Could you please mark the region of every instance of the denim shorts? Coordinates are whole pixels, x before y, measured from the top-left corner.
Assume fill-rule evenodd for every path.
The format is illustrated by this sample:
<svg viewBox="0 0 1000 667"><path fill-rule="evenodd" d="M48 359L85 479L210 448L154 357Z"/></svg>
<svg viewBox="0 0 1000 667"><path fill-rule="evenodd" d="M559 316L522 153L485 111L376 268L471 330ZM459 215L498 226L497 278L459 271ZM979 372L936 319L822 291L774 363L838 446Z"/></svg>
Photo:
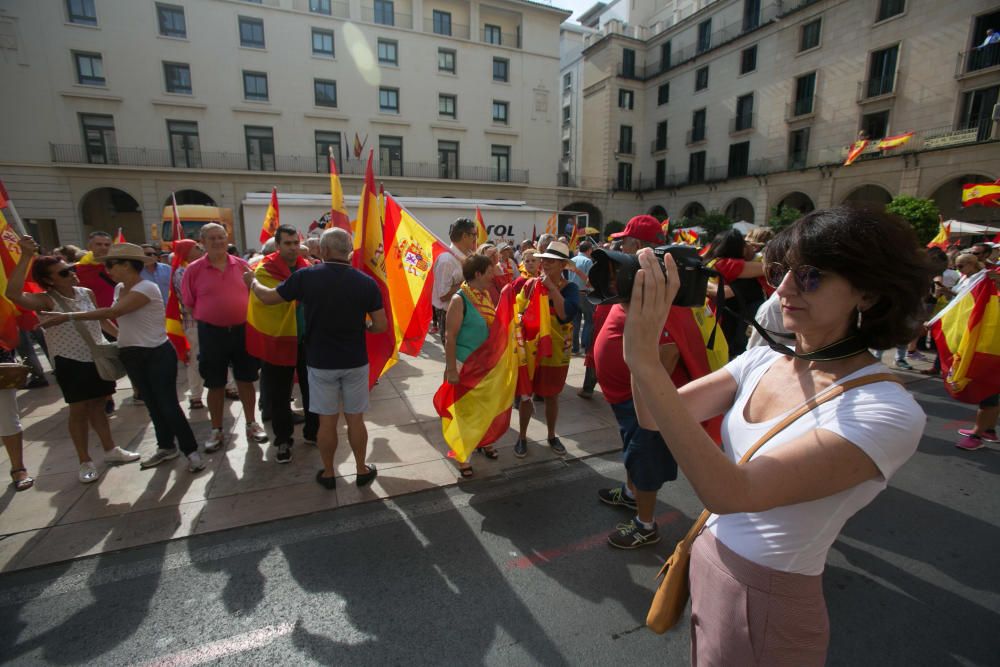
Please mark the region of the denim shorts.
<svg viewBox="0 0 1000 667"><path fill-rule="evenodd" d="M245 340L245 325L238 325L230 327L221 327L198 321L199 356L198 361L199 374L203 377L205 388L214 389L226 387L229 366L232 366L234 380L241 382L254 382L258 379L259 361L247 352Z"/></svg>
<svg viewBox="0 0 1000 667"><path fill-rule="evenodd" d="M369 364L360 367L351 369L321 369L308 367L309 404L307 410L320 415L337 415L342 411L346 414L361 414L369 409Z"/></svg>
<svg viewBox="0 0 1000 667"><path fill-rule="evenodd" d="M623 445L624 465L631 481L638 491L651 492L658 491L665 483L676 479L678 472L677 464L659 432L643 429L639 425L633 401L629 400L610 405L618 423Z"/></svg>

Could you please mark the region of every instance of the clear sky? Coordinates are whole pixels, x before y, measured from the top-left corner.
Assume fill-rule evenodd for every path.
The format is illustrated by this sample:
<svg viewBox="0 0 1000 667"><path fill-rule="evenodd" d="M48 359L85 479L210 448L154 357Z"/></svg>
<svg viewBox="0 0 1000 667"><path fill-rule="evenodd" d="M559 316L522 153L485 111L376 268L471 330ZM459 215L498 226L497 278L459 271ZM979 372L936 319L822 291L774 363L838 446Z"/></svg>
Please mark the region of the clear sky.
<svg viewBox="0 0 1000 667"><path fill-rule="evenodd" d="M599 0L535 0L547 3L559 8L570 10L574 12L569 20L576 21L581 14L593 6ZM607 0L602 1L609 2Z"/></svg>

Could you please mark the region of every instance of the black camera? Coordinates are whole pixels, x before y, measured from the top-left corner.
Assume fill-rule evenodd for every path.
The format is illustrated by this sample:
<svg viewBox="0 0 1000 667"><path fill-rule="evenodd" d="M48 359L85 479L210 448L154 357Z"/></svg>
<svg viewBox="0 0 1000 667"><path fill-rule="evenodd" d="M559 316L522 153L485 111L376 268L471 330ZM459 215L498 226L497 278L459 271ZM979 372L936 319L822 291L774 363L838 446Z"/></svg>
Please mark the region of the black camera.
<svg viewBox="0 0 1000 667"><path fill-rule="evenodd" d="M630 300L636 273L641 268L637 256L619 252L595 249L590 257L595 262L588 275L593 290L588 297L594 305L621 303L626 303ZM673 303L678 306L689 307L701 306L705 302L708 278L717 274L703 265L702 259L694 247L683 245L665 245L652 249L663 272L662 258L668 254L672 256L677 266L680 279L680 286Z"/></svg>

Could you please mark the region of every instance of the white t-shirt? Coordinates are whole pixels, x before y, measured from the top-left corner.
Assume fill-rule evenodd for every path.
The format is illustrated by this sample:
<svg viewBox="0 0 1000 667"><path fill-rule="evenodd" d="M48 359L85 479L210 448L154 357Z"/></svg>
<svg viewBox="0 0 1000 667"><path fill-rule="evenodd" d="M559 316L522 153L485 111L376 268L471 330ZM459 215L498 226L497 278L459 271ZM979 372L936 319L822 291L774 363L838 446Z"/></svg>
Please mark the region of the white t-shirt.
<svg viewBox="0 0 1000 667"><path fill-rule="evenodd" d="M765 444L754 456L760 456L814 430L821 429L840 435L863 450L878 467L882 477L869 480L832 496L808 502L780 507L762 512L710 516L707 529L729 548L752 562L781 571L812 575L822 574L828 550L849 518L872 501L887 485L887 480L915 453L927 418L915 400L901 385L891 382L879 382L853 389L802 416ZM722 425L723 451L735 462L785 415L764 422L748 423L744 418L745 406L764 373L782 355L766 347L757 347L749 350L725 366L738 384L735 403L725 416ZM869 374L889 372L886 367L877 362L841 379L841 383Z"/></svg>
<svg viewBox="0 0 1000 667"><path fill-rule="evenodd" d="M120 348L131 347L155 348L167 342L165 327L165 309L160 289L154 282L144 279L131 288L131 291L144 295L149 299L148 303L138 309L117 318L117 323L119 330L118 344ZM120 282L115 289L113 304L117 304L124 286Z"/></svg>
<svg viewBox="0 0 1000 667"><path fill-rule="evenodd" d="M450 252L441 253L435 261L433 268L434 282L432 298L432 307L442 310L447 310L448 302L442 298L452 289L456 281L461 282L463 275L461 265L466 256L452 244L449 248Z"/></svg>

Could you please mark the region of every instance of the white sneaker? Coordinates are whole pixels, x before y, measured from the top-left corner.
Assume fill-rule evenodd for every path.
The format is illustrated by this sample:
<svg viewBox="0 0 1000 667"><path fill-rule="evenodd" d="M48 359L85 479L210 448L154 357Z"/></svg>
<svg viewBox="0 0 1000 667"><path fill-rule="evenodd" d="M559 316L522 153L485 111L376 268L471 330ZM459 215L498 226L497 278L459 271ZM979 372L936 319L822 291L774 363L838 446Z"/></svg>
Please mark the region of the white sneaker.
<svg viewBox="0 0 1000 667"><path fill-rule="evenodd" d="M204 443L204 451L207 453L211 453L220 449L224 443L224 439L223 430L220 428L213 428L209 440Z"/></svg>
<svg viewBox="0 0 1000 667"><path fill-rule="evenodd" d="M111 464L125 464L134 462L140 459L141 455L139 453L122 449L120 446L116 446L111 450L104 452L104 462Z"/></svg>
<svg viewBox="0 0 1000 667"><path fill-rule="evenodd" d="M95 482L98 478L98 473L95 464L91 461L89 462L81 463L80 466L78 476L80 482L85 484Z"/></svg>
<svg viewBox="0 0 1000 667"><path fill-rule="evenodd" d="M246 430L247 438L258 443L266 443L269 441L269 437L263 428L256 422L247 423Z"/></svg>
<svg viewBox="0 0 1000 667"><path fill-rule="evenodd" d="M195 473L204 469L206 464L202 455L196 451L194 451L187 456L189 463L188 468L190 472Z"/></svg>

